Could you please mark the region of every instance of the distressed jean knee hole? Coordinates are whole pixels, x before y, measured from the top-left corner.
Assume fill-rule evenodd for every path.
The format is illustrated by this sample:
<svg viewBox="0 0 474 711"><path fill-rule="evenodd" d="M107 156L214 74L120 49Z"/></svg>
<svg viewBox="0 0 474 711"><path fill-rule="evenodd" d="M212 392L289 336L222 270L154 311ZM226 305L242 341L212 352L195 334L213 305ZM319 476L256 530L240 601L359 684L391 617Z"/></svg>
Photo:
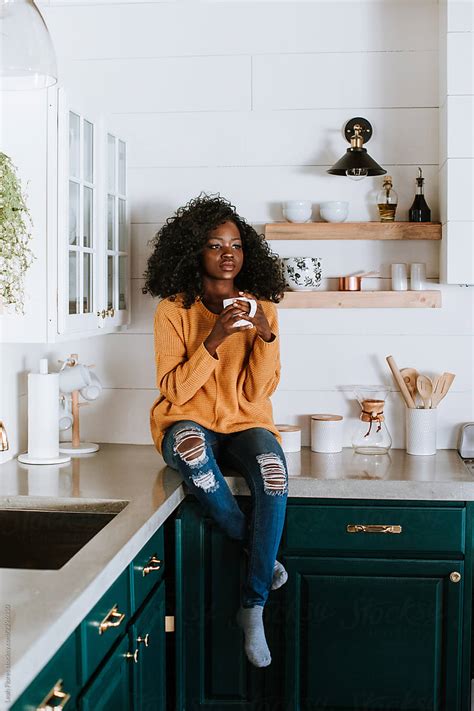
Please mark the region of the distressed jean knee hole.
<svg viewBox="0 0 474 711"><path fill-rule="evenodd" d="M271 452L272 453L261 454L256 457L262 476L265 494L273 495L283 495L287 493L287 478L285 466L281 458L278 454Z"/></svg>
<svg viewBox="0 0 474 711"><path fill-rule="evenodd" d="M204 435L201 430L194 428L185 428L176 432L174 436L174 442L173 451L187 464L191 467L198 467L208 462L208 457L206 453L205 440Z"/></svg>

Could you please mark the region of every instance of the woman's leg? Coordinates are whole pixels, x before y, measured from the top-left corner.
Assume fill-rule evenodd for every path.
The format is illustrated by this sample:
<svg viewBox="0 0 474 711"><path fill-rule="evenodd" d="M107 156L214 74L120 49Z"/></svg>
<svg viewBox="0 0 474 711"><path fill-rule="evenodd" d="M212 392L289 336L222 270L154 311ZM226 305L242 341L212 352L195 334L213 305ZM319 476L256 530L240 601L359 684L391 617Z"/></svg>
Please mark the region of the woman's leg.
<svg viewBox="0 0 474 711"><path fill-rule="evenodd" d="M271 662L271 655L266 641L263 623L263 609L272 585L275 560L282 533L284 523L288 490L288 476L285 457L280 445L272 433L262 428L252 428L232 435L226 439L221 457L227 463L246 477L252 495L253 503L249 540L249 560L247 578L242 593L242 605L237 618L244 631L246 655L251 663L259 667L268 666Z"/></svg>
<svg viewBox="0 0 474 711"><path fill-rule="evenodd" d="M284 525L288 488L288 477L285 456L275 436L265 428L251 428L226 437L219 455L222 461L238 471L246 478L251 492L253 503L248 544L249 552L248 576L243 590L242 607L264 606L271 588L274 564Z"/></svg>
<svg viewBox="0 0 474 711"><path fill-rule="evenodd" d="M183 420L174 424L167 429L163 440L162 451L165 462L180 473L185 483L209 514L229 537L239 540L246 540L248 535L246 517L239 507L224 478L214 456L213 446L217 448L218 442L216 434L195 422L188 420Z"/></svg>

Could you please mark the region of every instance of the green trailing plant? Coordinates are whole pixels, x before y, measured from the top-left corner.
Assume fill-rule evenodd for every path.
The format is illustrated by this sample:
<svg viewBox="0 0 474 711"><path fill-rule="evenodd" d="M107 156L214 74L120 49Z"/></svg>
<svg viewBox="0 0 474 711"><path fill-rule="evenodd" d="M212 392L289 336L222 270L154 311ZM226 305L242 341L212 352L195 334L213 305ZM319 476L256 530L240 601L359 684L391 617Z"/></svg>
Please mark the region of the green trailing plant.
<svg viewBox="0 0 474 711"><path fill-rule="evenodd" d="M12 306L17 313L24 314L24 277L26 272L35 258L29 245L32 238L31 230L32 226L31 216L22 193L20 181L16 173L16 169L11 160L8 156L0 152L0 302L7 306Z"/></svg>

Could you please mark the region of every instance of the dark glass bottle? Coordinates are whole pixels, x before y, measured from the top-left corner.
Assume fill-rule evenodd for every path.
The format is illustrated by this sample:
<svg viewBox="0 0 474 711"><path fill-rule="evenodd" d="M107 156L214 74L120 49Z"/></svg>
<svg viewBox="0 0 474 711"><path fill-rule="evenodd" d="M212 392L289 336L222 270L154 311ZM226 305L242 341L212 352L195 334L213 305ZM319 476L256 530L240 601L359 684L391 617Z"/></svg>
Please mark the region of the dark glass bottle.
<svg viewBox="0 0 474 711"><path fill-rule="evenodd" d="M417 187L416 194L412 205L409 211L409 222L431 222L431 212L424 197L423 188L424 179L422 173L422 169L418 167L419 174L417 178L416 177Z"/></svg>

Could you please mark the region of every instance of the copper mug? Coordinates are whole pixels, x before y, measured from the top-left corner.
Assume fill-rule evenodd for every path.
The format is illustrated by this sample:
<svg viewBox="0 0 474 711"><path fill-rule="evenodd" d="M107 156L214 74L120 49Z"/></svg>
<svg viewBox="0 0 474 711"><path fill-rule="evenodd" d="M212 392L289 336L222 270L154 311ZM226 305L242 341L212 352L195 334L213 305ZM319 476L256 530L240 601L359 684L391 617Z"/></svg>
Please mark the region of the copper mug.
<svg viewBox="0 0 474 711"><path fill-rule="evenodd" d="M370 276L377 276L375 272L370 272L366 273L344 276L340 276L338 280L338 291L361 291L362 278Z"/></svg>

